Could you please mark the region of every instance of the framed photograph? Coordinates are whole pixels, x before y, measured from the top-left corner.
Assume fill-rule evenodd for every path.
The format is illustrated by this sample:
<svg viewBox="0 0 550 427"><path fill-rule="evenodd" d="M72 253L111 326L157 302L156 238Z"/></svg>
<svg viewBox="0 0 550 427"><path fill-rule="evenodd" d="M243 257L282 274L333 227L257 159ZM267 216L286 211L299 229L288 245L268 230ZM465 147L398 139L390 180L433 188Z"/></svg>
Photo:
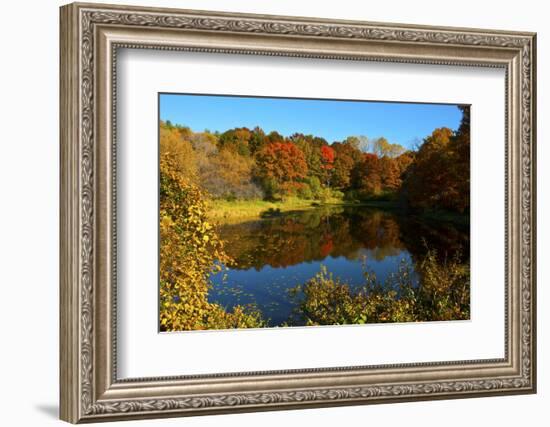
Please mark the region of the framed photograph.
<svg viewBox="0 0 550 427"><path fill-rule="evenodd" d="M536 392L536 259L535 106L536 36L530 33L88 4L72 4L61 7L61 215L60 352L61 418L72 423L144 418L529 393Z"/></svg>

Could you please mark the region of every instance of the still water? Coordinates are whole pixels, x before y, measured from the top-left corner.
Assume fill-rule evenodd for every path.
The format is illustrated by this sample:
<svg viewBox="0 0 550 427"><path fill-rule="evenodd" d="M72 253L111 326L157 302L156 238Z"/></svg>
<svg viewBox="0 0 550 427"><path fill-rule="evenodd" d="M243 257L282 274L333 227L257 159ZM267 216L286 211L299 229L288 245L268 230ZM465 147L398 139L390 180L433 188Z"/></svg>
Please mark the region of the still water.
<svg viewBox="0 0 550 427"><path fill-rule="evenodd" d="M460 250L463 257L469 257L469 227L447 222L436 222L409 215L400 215L392 210L357 207L320 208L278 215L274 217L234 224L220 225L218 232L226 244L226 251L234 260L224 273L212 275L213 288L209 294L209 300L230 309L234 306L252 304L259 308L272 327L282 325L291 316L294 305L289 289L306 282L316 275L323 265L336 278L352 287L363 285L365 271L375 273L379 281L383 282L389 275L397 271L400 263L408 263L414 267L414 262L424 256L428 248L436 250L440 256L451 255Z"/></svg>

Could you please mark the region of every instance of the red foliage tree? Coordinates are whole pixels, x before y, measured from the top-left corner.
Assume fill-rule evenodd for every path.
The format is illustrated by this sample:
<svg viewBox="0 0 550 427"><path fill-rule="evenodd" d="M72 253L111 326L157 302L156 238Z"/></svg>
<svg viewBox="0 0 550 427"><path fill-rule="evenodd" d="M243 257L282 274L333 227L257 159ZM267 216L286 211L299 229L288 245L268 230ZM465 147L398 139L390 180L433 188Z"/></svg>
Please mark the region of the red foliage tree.
<svg viewBox="0 0 550 427"><path fill-rule="evenodd" d="M323 163L322 167L325 169L329 170L333 168L334 164L335 156L335 152L333 148L327 145L326 146L322 146L321 151L321 155Z"/></svg>
<svg viewBox="0 0 550 427"><path fill-rule="evenodd" d="M335 154L335 150L328 145L323 145L321 148L321 177L327 187L329 187L331 179L334 166Z"/></svg>

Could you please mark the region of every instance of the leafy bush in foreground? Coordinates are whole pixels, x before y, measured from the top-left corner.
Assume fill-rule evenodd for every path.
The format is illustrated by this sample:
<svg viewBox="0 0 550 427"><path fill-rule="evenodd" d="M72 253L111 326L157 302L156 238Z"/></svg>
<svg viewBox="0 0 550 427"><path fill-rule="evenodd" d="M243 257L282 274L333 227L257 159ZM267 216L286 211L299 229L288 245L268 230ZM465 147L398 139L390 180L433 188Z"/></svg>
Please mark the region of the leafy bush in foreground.
<svg viewBox="0 0 550 427"><path fill-rule="evenodd" d="M412 266L406 262L402 262L397 272L390 275L384 284L378 281L374 273L365 272L365 282L361 287L353 289L348 285L336 279L323 266L319 273L305 284L292 289L292 293L298 302L298 307L293 318L289 320L289 324L322 325L379 323L386 322L405 322L459 320L470 319L469 265L459 263L458 254L450 260L439 262L434 251L429 251L423 260L417 263L416 268L421 284L416 284Z"/></svg>
<svg viewBox="0 0 550 427"><path fill-rule="evenodd" d="M210 287L209 276L212 272L221 271L220 264L226 264L231 260L225 253L223 243L217 235L213 226L207 221L204 195L198 187L179 173L175 159L168 152L161 155L160 166L160 329L166 331L259 327L264 325L259 312L236 305L230 313L218 304L208 302L208 291Z"/></svg>

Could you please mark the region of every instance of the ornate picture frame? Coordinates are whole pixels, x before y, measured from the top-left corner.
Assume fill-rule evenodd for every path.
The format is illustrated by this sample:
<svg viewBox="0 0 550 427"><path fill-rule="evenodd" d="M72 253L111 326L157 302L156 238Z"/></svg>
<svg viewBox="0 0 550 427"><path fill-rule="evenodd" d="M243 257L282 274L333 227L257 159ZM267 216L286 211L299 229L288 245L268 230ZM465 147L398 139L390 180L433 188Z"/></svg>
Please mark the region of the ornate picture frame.
<svg viewBox="0 0 550 427"><path fill-rule="evenodd" d="M71 423L300 408L531 393L536 392L536 115L536 35L531 33L360 22L77 3L61 7L60 120L61 149L60 260L60 418ZM459 66L499 67L505 71L506 137L505 183L506 187L505 238L506 244L504 357L500 359L303 369L173 377L122 379L117 378L116 289L117 246L116 223L116 72L117 50L123 48L333 59Z"/></svg>

